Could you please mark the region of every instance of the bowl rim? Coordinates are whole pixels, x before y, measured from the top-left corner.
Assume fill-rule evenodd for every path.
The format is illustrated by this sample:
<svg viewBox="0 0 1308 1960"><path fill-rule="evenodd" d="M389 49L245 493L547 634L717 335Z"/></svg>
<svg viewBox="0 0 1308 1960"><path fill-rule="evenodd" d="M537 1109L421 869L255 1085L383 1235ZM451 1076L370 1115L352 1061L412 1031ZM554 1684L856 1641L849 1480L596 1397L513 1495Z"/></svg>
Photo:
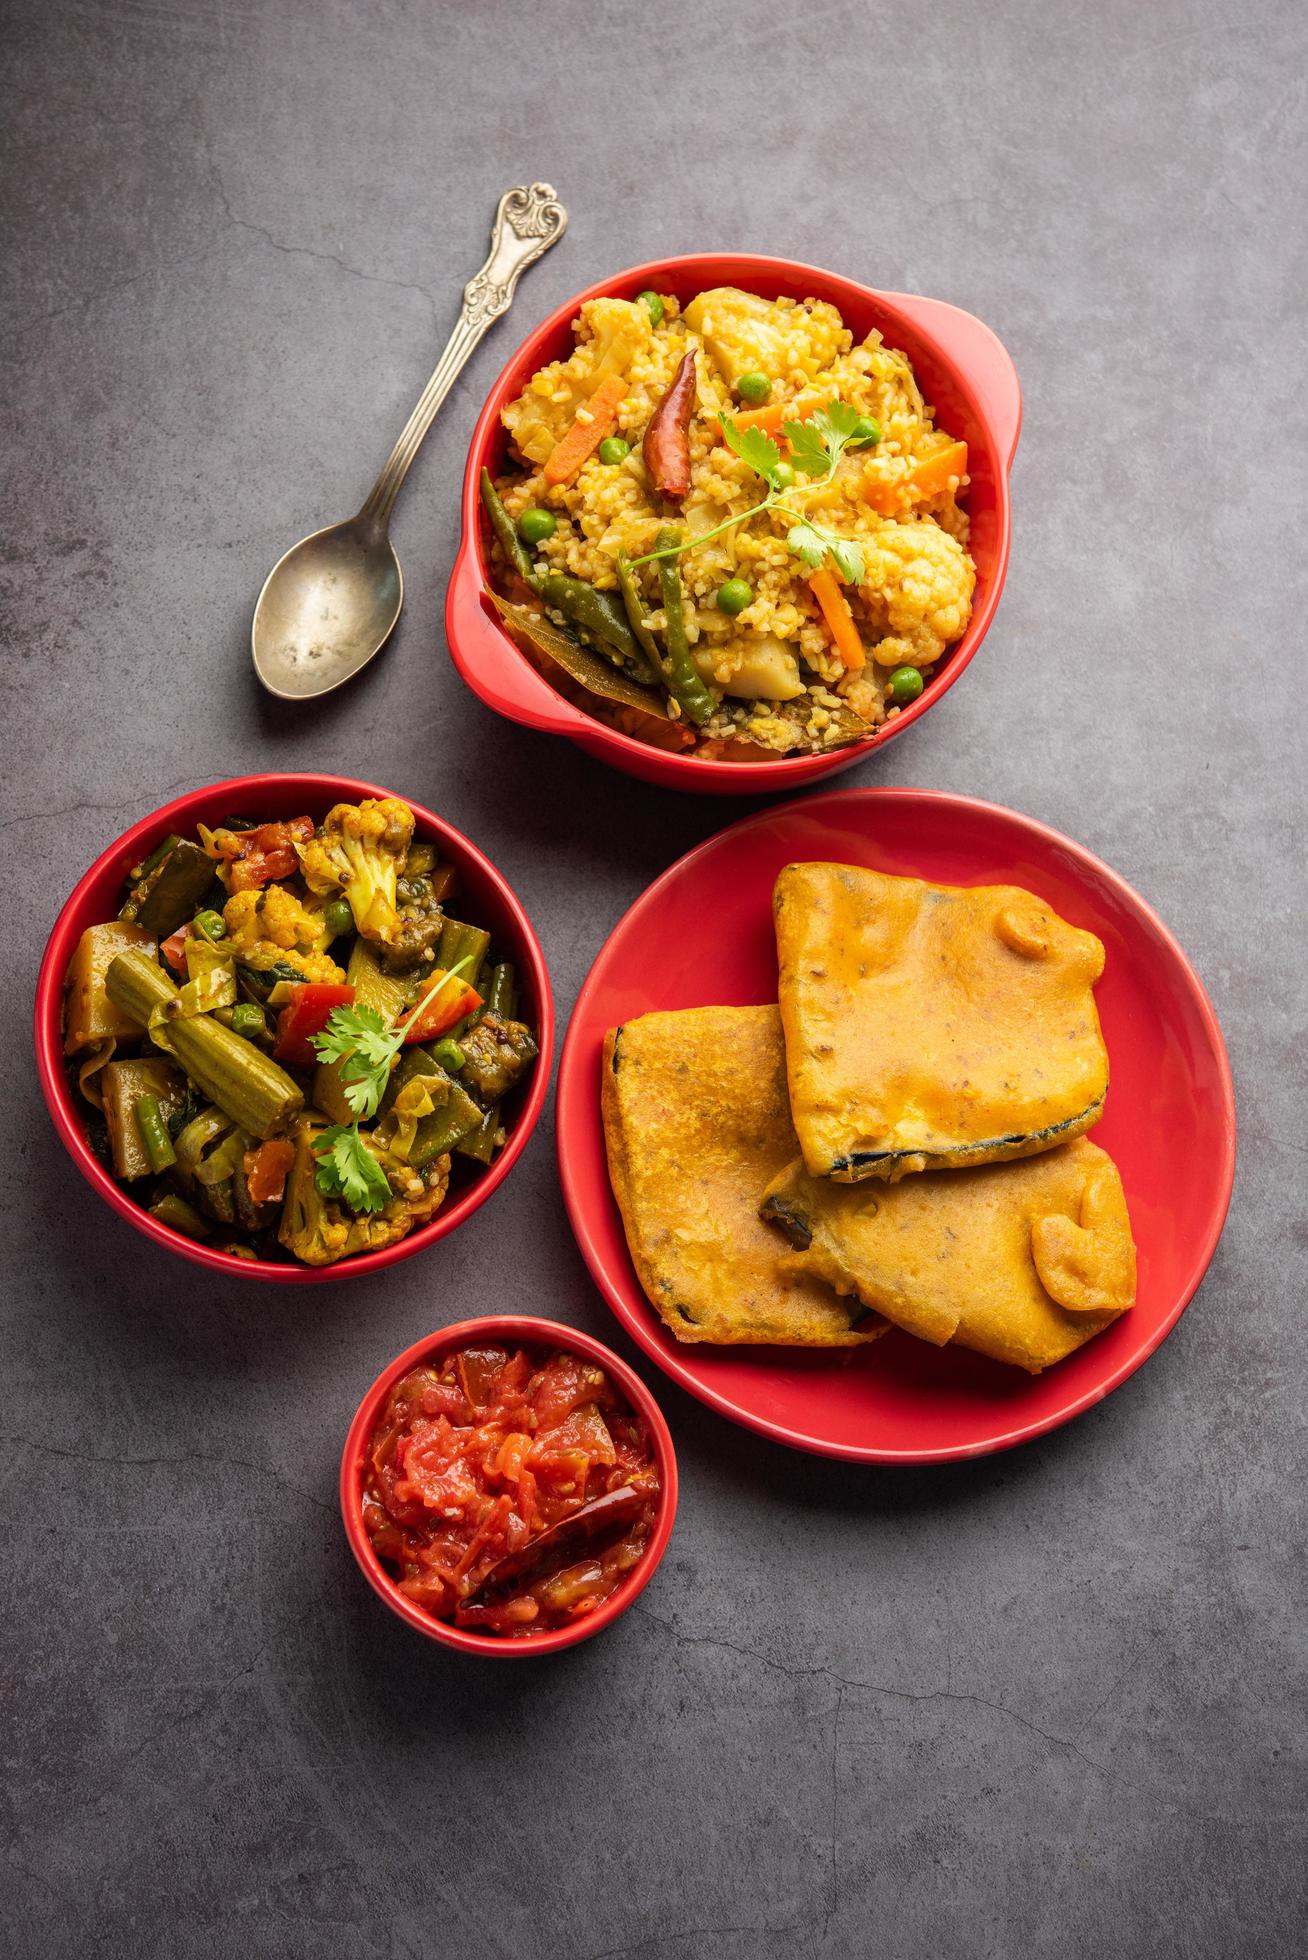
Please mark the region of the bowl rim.
<svg viewBox="0 0 1308 1960"><path fill-rule="evenodd" d="M670 864L614 923L578 991L561 1051L555 1110L556 1154L565 1207L582 1259L618 1323L668 1378L727 1420L788 1447L838 1460L907 1465L963 1461L1013 1448L1066 1425L1114 1392L1157 1352L1191 1302L1214 1257L1230 1211L1237 1157L1237 1113L1231 1065L1217 1014L1193 964L1165 922L1128 880L1085 846L1024 811L960 792L889 785L834 788L808 798L782 800L721 827ZM583 1044L582 1015L598 985L597 971L615 937L691 864L712 852L727 835L759 829L792 810L819 815L829 804L857 802L874 813L879 802L895 798L952 809L962 821L979 810L1014 823L1080 864L1146 925L1172 957L1194 1013L1211 1046L1222 1093L1220 1159L1217 1166L1219 1197L1196 1244L1171 1310L1140 1347L1129 1352L1105 1379L1091 1384L1065 1407L1012 1422L981 1443L904 1449L829 1443L763 1414L741 1408L731 1397L695 1375L680 1355L662 1345L663 1328L631 1268L630 1284L646 1313L631 1313L624 1290L590 1228L591 1212L566 1144L565 1132L579 1122L599 1122L598 1101L574 1055Z"/></svg>
<svg viewBox="0 0 1308 1960"><path fill-rule="evenodd" d="M346 1537L358 1565L375 1592L398 1617L422 1635L461 1652L502 1660L559 1652L599 1633L632 1605L659 1566L673 1531L678 1503L678 1471L670 1427L652 1391L625 1361L598 1339L570 1325L537 1316L498 1314L465 1319L420 1338L387 1364L361 1398L343 1445L339 1476L339 1500ZM592 1613L571 1625L521 1639L477 1633L434 1618L402 1594L377 1557L363 1523L361 1497L363 1451L387 1393L412 1368L460 1343L484 1338L505 1338L530 1346L569 1349L606 1368L632 1406L648 1424L660 1471L661 1489L653 1534L640 1560L619 1588Z"/></svg>
<svg viewBox="0 0 1308 1960"><path fill-rule="evenodd" d="M865 759L918 720L950 689L982 646L1002 597L1010 558L1012 522L1010 474L1021 426L1021 388L1010 353L987 323L950 302L880 289L809 262L741 251L705 251L650 260L609 274L558 306L518 343L488 391L471 437L463 484L461 539L448 583L445 622L451 657L464 682L497 714L506 710L479 685L477 656L469 660L461 647L466 607L481 606L480 593L486 583L481 562L479 475L513 376L529 358L534 364L540 344L565 327L582 304L639 280L652 285L659 277L693 275L696 268L730 265L743 281L755 276L792 285L811 280L854 296L930 344L935 357L950 374L989 439L993 453L995 492L994 570L991 586L962 636L917 700L863 741L824 753L741 763L657 750L595 719L558 696L558 717L550 723L528 720L528 724L564 736L608 760L674 786L748 795L793 789ZM1006 365L1013 395L1012 431L1001 435L983 393L957 354L946 350L932 319L948 314L974 331ZM518 660L526 661L499 623L483 617L486 628L499 633Z"/></svg>
<svg viewBox="0 0 1308 1960"><path fill-rule="evenodd" d="M553 994L542 949L521 901L491 860L457 827L410 798L361 779L314 771L266 771L223 779L191 789L138 820L103 850L74 886L52 926L41 961L34 1001L34 1042L38 1078L57 1136L92 1189L143 1235L169 1251L214 1272L264 1284L322 1283L370 1274L433 1245L453 1231L491 1197L515 1165L536 1126L548 1093L554 1050ZM503 1149L486 1172L420 1227L395 1244L320 1268L245 1259L190 1239L155 1220L122 1189L93 1154L65 1079L62 1037L63 980L78 936L93 920L80 917L92 886L107 870L129 866L151 842L173 830L195 828L194 806L215 797L250 798L298 784L305 784L306 800L313 803L396 796L414 812L416 832L433 837L457 865L474 867L492 886L518 939L518 956L528 968L539 1003L538 1059Z"/></svg>

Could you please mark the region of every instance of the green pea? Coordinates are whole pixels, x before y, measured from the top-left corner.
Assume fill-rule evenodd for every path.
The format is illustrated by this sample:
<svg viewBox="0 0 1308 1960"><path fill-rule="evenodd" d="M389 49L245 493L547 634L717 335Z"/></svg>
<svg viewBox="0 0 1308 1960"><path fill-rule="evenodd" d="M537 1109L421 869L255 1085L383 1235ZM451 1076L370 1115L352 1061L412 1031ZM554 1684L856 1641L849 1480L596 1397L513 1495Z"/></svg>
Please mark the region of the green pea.
<svg viewBox="0 0 1308 1960"><path fill-rule="evenodd" d="M784 490L793 487L796 480L794 468L787 462L781 461L773 469L773 479L777 487Z"/></svg>
<svg viewBox="0 0 1308 1960"><path fill-rule="evenodd" d="M598 449L599 460L606 465L615 466L621 463L630 453L631 446L624 438L610 435L601 442Z"/></svg>
<svg viewBox="0 0 1308 1960"><path fill-rule="evenodd" d="M354 929L353 912L347 900L335 899L328 904L324 913L324 923L333 940Z"/></svg>
<svg viewBox="0 0 1308 1960"><path fill-rule="evenodd" d="M892 671L887 680L887 691L892 701L898 704L905 704L914 700L921 694L924 684L921 673L916 668L909 666L901 666Z"/></svg>
<svg viewBox="0 0 1308 1960"><path fill-rule="evenodd" d="M557 521L553 513L540 507L532 507L523 511L517 521L517 528L520 538L528 545L539 544L553 536L557 527Z"/></svg>
<svg viewBox="0 0 1308 1960"><path fill-rule="evenodd" d="M652 290L644 290L637 296L638 300L646 306L653 326L657 328L663 320L665 311L663 299Z"/></svg>
<svg viewBox="0 0 1308 1960"><path fill-rule="evenodd" d="M751 602L754 595L748 581L741 577L733 577L721 586L716 595L716 604L719 610L725 614L733 617L741 613Z"/></svg>
<svg viewBox="0 0 1308 1960"><path fill-rule="evenodd" d="M465 1064L465 1054L459 1043L450 1037L437 1042L432 1051L435 1061L448 1072L456 1074L462 1070Z"/></svg>
<svg viewBox="0 0 1308 1960"><path fill-rule="evenodd" d="M221 914L212 909L204 909L196 914L193 923L196 933L211 941L223 939L225 932L225 925Z"/></svg>
<svg viewBox="0 0 1308 1960"><path fill-rule="evenodd" d="M768 401L771 393L771 381L764 375L757 372L750 372L739 376L735 385L737 393L741 400L753 406L762 406Z"/></svg>
<svg viewBox="0 0 1308 1960"><path fill-rule="evenodd" d="M251 1003L238 1003L231 1010L231 1028L233 1032L247 1039L256 1040L267 1034L267 1024L263 1008Z"/></svg>

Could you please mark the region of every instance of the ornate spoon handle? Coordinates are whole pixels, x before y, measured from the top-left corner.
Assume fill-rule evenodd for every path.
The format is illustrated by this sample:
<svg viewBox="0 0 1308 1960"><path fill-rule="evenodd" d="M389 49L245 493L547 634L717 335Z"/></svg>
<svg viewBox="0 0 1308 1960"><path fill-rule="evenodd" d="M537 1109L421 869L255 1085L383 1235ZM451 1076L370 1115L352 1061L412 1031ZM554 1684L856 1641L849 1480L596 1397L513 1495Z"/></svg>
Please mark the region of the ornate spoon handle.
<svg viewBox="0 0 1308 1960"><path fill-rule="evenodd" d="M509 308L521 273L563 235L568 216L551 185L537 183L507 190L498 205L487 262L465 288L461 313L429 382L358 515L384 528L399 490L419 448L452 385L491 324Z"/></svg>

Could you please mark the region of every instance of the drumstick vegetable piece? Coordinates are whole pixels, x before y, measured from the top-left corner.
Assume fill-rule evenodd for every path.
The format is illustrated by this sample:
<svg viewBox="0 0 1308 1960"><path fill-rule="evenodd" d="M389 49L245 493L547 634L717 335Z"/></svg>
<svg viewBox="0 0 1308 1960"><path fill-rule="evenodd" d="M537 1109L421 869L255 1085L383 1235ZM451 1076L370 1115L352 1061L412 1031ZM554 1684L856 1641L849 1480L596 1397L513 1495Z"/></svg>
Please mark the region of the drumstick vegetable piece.
<svg viewBox="0 0 1308 1960"><path fill-rule="evenodd" d="M667 650L666 678L669 689L690 721L698 725L707 721L715 710L714 699L701 678L690 654L684 619L683 587L675 556L664 556L657 559L665 626L665 639ZM681 533L674 527L665 527L658 533L655 549L659 552L673 552L681 545Z"/></svg>
<svg viewBox="0 0 1308 1960"><path fill-rule="evenodd" d="M161 1045L165 1044L201 1092L243 1129L263 1139L281 1127L303 1106L303 1093L290 1075L251 1043L205 1014L168 1020L156 1033ZM106 989L112 1002L144 1029L148 1027L153 1009L177 1002L179 991L157 963L141 952L127 952L113 959L106 977Z"/></svg>
<svg viewBox="0 0 1308 1960"><path fill-rule="evenodd" d="M849 605L833 572L825 566L810 575L808 582L820 606L846 668L852 671L860 670L865 666L866 655Z"/></svg>
<svg viewBox="0 0 1308 1960"><path fill-rule="evenodd" d="M583 408L578 410L576 420L550 453L543 467L544 480L554 487L570 481L612 429L628 386L622 376L611 373L605 375Z"/></svg>
<svg viewBox="0 0 1308 1960"><path fill-rule="evenodd" d="M690 485L689 425L695 404L697 383L694 347L682 359L670 385L650 420L644 439L642 453L646 470L655 494L673 501L681 501L688 493Z"/></svg>

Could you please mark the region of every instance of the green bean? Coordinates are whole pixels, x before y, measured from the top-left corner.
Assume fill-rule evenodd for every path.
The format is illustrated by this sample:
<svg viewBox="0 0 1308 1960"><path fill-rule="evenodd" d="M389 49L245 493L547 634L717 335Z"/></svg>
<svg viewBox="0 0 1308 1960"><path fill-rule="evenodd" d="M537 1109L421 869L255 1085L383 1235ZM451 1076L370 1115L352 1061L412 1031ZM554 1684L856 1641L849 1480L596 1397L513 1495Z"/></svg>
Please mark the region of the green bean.
<svg viewBox="0 0 1308 1960"><path fill-rule="evenodd" d="M139 884L157 868L181 840L177 834L170 834L155 847L142 862L132 868L128 875L128 882L134 885Z"/></svg>
<svg viewBox="0 0 1308 1960"><path fill-rule="evenodd" d="M493 970L487 1000L488 1010L502 1019L512 1019L516 1017L518 1001L515 970L512 964L505 962L496 965Z"/></svg>
<svg viewBox="0 0 1308 1960"><path fill-rule="evenodd" d="M177 988L156 962L140 951L121 954L111 962L105 981L110 999L131 1019L147 1029L154 1008L163 1008L163 1025L154 1031L156 1040L172 1054L194 1083L235 1122L261 1139L270 1136L303 1106L303 1093L289 1074L245 1039L216 1022L211 1015L176 1016Z"/></svg>
<svg viewBox="0 0 1308 1960"><path fill-rule="evenodd" d="M629 559L625 553L620 551L615 562L620 591L632 633L644 655L653 678L660 686L667 687L665 666L656 639L644 620L645 604Z"/></svg>
<svg viewBox="0 0 1308 1960"><path fill-rule="evenodd" d="M221 914L213 909L206 908L197 913L192 922L194 929L213 943L225 937L225 923Z"/></svg>
<svg viewBox="0 0 1308 1960"><path fill-rule="evenodd" d="M268 1024L263 1008L253 1003L239 1003L230 1010L230 1026L235 1033L245 1039L257 1042L268 1037Z"/></svg>
<svg viewBox="0 0 1308 1960"><path fill-rule="evenodd" d="M186 1236L201 1240L209 1239L212 1235L212 1226L184 1198L172 1193L165 1193L156 1203L149 1207L149 1213L161 1223Z"/></svg>
<svg viewBox="0 0 1308 1960"><path fill-rule="evenodd" d="M152 1171L159 1175L176 1164L176 1154L156 1096L146 1094L138 1097L134 1105L134 1119Z"/></svg>
<svg viewBox="0 0 1308 1960"><path fill-rule="evenodd" d="M532 558L519 536L504 507L488 470L483 467L480 478L480 488L482 501L495 535L513 570L534 590L538 584Z"/></svg>
<svg viewBox="0 0 1308 1960"><path fill-rule="evenodd" d="M483 929L468 925L446 916L437 947L437 965L447 972L462 962L467 961L461 968L460 978L472 987L477 988L477 975L489 949L490 935Z"/></svg>
<svg viewBox="0 0 1308 1960"><path fill-rule="evenodd" d="M485 1165L489 1164L496 1148L496 1141L500 1127L499 1111L497 1107L488 1111L477 1126L456 1141L453 1146L455 1153Z"/></svg>
<svg viewBox="0 0 1308 1960"><path fill-rule="evenodd" d="M324 925L332 940L354 930L354 921L353 912L347 900L334 898L324 909Z"/></svg>
<svg viewBox="0 0 1308 1960"><path fill-rule="evenodd" d="M637 642L628 623L625 607L616 593L598 590L584 581L563 573L551 572L540 581L538 589L547 606L553 608L605 646L644 668Z"/></svg>
<svg viewBox="0 0 1308 1960"><path fill-rule="evenodd" d="M716 702L697 671L690 654L685 625L683 586L675 557L665 556L657 559L665 625L668 687L688 719L697 725L705 723L715 711ZM655 550L671 552L681 544L681 533L674 527L664 527L657 535Z"/></svg>

